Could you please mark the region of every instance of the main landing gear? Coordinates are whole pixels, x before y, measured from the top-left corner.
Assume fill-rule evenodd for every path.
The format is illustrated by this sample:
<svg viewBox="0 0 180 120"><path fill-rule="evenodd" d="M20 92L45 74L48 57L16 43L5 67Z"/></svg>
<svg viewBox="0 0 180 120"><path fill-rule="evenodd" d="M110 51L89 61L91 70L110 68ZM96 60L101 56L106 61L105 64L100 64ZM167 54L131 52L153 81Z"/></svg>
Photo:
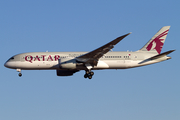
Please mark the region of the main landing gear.
<svg viewBox="0 0 180 120"><path fill-rule="evenodd" d="M85 76L84 74L84 78L87 78L92 79L92 77L94 74L94 72L90 71L86 71Z"/></svg>
<svg viewBox="0 0 180 120"><path fill-rule="evenodd" d="M21 77L22 76L21 69L17 69L16 68L17 72L19 72L18 76Z"/></svg>

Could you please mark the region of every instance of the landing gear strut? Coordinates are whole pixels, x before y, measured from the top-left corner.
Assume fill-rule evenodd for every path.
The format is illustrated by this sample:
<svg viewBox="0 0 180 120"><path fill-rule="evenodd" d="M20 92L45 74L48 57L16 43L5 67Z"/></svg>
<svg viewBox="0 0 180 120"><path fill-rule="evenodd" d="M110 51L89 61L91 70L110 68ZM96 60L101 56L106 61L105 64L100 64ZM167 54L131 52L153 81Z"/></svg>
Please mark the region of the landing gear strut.
<svg viewBox="0 0 180 120"><path fill-rule="evenodd" d="M21 69L17 69L16 68L17 72L19 72L18 76L21 77L22 76Z"/></svg>
<svg viewBox="0 0 180 120"><path fill-rule="evenodd" d="M92 77L94 74L94 72L90 71L86 71L85 76L84 74L84 78L87 78L92 79Z"/></svg>

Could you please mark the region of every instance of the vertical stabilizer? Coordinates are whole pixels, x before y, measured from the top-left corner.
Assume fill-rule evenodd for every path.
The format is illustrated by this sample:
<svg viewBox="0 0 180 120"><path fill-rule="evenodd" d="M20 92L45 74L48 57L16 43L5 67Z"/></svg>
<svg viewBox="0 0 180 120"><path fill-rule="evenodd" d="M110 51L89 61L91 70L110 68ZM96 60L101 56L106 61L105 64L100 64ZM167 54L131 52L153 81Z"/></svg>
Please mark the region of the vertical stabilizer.
<svg viewBox="0 0 180 120"><path fill-rule="evenodd" d="M170 26L165 26L161 28L148 42L144 47L139 50L142 51L146 51L157 52L155 53L160 54L165 41L167 35L169 30Z"/></svg>

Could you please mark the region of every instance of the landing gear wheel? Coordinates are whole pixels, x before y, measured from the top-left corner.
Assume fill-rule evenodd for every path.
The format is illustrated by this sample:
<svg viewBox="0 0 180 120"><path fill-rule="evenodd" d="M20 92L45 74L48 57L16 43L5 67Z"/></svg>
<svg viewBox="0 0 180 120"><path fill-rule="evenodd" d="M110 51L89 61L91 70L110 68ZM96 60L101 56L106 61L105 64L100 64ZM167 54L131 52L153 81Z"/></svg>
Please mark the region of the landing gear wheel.
<svg viewBox="0 0 180 120"><path fill-rule="evenodd" d="M87 77L90 79L92 79L92 76L90 75Z"/></svg>
<svg viewBox="0 0 180 120"><path fill-rule="evenodd" d="M18 76L21 77L22 76L21 69L16 69L17 72L19 72Z"/></svg>
<svg viewBox="0 0 180 120"><path fill-rule="evenodd" d="M90 72L88 71L86 71L87 76Z"/></svg>
<svg viewBox="0 0 180 120"><path fill-rule="evenodd" d="M93 79L92 78L92 77L94 74L94 72L90 71L86 71L84 77L85 78Z"/></svg>
<svg viewBox="0 0 180 120"><path fill-rule="evenodd" d="M92 72L88 73L92 76L94 75L94 72Z"/></svg>
<svg viewBox="0 0 180 120"><path fill-rule="evenodd" d="M88 74L86 74L85 73L84 78L87 78L88 76Z"/></svg>
<svg viewBox="0 0 180 120"><path fill-rule="evenodd" d="M18 74L20 78L22 75L22 73L21 73Z"/></svg>

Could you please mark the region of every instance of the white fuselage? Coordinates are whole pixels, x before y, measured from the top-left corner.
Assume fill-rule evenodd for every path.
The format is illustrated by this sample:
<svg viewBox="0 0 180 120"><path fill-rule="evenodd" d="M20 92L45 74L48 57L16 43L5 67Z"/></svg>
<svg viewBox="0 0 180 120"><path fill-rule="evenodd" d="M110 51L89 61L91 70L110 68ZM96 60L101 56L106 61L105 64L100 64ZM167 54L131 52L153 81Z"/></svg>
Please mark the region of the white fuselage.
<svg viewBox="0 0 180 120"><path fill-rule="evenodd" d="M74 59L77 57L87 53L88 52L33 52L31 53L24 53L13 56L13 59L9 59L5 64L6 67L14 69L31 70L35 70L40 69L38 70L49 69L62 69L59 65L59 60L62 59ZM156 54L151 53L143 52L136 51L138 52L109 52L99 59L97 66L94 66L92 69L96 70L101 69L124 69L142 66L159 62L169 59L168 58L167 56L160 58L162 59L150 60L148 61L147 59L155 55ZM80 70L84 70L87 68L86 67L82 65L78 65L80 66L75 69Z"/></svg>

